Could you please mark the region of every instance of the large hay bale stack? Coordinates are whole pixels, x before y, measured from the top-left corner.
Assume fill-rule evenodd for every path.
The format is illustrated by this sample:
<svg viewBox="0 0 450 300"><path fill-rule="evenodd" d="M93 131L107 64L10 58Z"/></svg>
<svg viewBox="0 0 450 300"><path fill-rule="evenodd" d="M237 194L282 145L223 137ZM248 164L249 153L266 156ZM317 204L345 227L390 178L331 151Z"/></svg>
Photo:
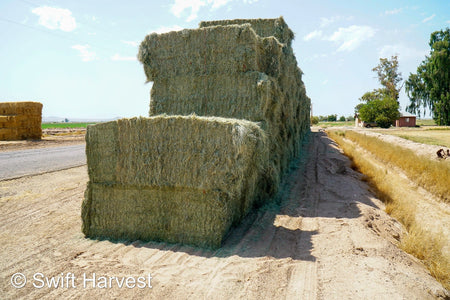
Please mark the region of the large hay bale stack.
<svg viewBox="0 0 450 300"><path fill-rule="evenodd" d="M150 116L164 113L186 115L193 113L203 116L217 116L244 119L262 123L270 138L269 146L271 150L272 172L271 178L276 178L270 185L271 194L276 193L279 180L286 170L290 160L298 153L301 140L309 128L310 101L306 94L305 88L301 78L303 72L298 68L291 44L294 35L281 17L277 19L260 19L248 20L244 19L200 22L200 29L193 29L148 35L140 45L138 58L143 64L148 81L154 81L151 93Z"/></svg>
<svg viewBox="0 0 450 300"><path fill-rule="evenodd" d="M268 160L265 132L254 122L243 120L189 116L156 116L158 117L126 119L89 126L86 137L87 145L86 153L90 180L83 204L83 232L88 236L121 239L165 240L209 247L218 247L231 225L240 221L248 212L259 195L259 180L265 171Z"/></svg>
<svg viewBox="0 0 450 300"><path fill-rule="evenodd" d="M211 247L219 247L228 230L245 216L255 203L262 204L277 192L279 183L291 160L298 154L300 142L309 128L309 116L310 104L291 45L293 34L281 17L277 19L234 20L202 22L199 28L146 36L139 49L138 58L143 64L148 81L153 81L149 118L127 119L88 127L86 138L89 175L90 179L82 209L83 231L86 235L125 239L162 240Z"/></svg>
<svg viewBox="0 0 450 300"><path fill-rule="evenodd" d="M34 139L40 139L42 135L41 121L42 119L42 104L37 102L5 102L0 104L0 140L11 140Z"/></svg>

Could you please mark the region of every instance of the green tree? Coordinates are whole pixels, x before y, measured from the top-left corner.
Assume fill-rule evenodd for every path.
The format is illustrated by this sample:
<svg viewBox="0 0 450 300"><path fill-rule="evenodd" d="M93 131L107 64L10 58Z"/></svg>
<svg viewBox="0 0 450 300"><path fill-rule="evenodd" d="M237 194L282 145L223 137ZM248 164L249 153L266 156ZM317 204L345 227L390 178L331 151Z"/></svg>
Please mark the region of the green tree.
<svg viewBox="0 0 450 300"><path fill-rule="evenodd" d="M327 120L329 122L333 122L337 121L337 115L335 114L333 115L328 115Z"/></svg>
<svg viewBox="0 0 450 300"><path fill-rule="evenodd" d="M388 95L387 95L382 99L377 99L373 100L362 106L359 110L359 115L361 119L366 122L376 122L380 127L385 128L389 128L393 123L399 116L399 111L398 113L399 106L398 102Z"/></svg>
<svg viewBox="0 0 450 300"><path fill-rule="evenodd" d="M373 91L384 95L388 95L397 101L399 97L399 92L401 88L397 86L402 80L401 74L398 70L398 56L392 56L390 60L386 58L380 58L380 64L371 70L376 72L380 83L384 87L380 90L375 90Z"/></svg>
<svg viewBox="0 0 450 300"><path fill-rule="evenodd" d="M380 127L387 128L399 117L399 104L398 99L401 88L399 85L402 80L401 74L398 70L398 60L397 56L392 56L391 59L380 58L380 64L371 70L376 72L380 83L382 87L366 93L359 99L362 102L355 107L355 111L361 120L367 122L376 122Z"/></svg>
<svg viewBox="0 0 450 300"><path fill-rule="evenodd" d="M313 125L317 125L319 122L319 117L315 116L313 116L311 120L311 122Z"/></svg>
<svg viewBox="0 0 450 300"><path fill-rule="evenodd" d="M427 107L432 114L433 118L438 125L450 125L450 29L448 29L433 32L430 37L429 47L431 48L430 55L426 57L424 61L418 66L416 74L411 74L405 84L405 88L411 104L405 109L412 113L416 113L421 117L422 109L425 115Z"/></svg>
<svg viewBox="0 0 450 300"><path fill-rule="evenodd" d="M345 116L341 116L339 119L339 121L343 122L347 121L346 120Z"/></svg>

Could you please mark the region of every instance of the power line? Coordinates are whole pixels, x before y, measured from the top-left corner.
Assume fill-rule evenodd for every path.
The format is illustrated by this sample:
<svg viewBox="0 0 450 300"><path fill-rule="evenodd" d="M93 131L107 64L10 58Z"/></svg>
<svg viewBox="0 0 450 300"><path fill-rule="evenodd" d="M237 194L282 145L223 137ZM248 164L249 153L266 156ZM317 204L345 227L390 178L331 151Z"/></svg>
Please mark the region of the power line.
<svg viewBox="0 0 450 300"><path fill-rule="evenodd" d="M116 52L116 50L112 50L112 49L101 46L95 44L82 42L79 40L74 39L70 37L58 34L52 31L45 30L34 26L32 26L15 21L5 18L0 16L0 21L8 22L9 23L20 26L47 34L58 38L63 39L79 44L88 44L94 48L105 50L109 52Z"/></svg>

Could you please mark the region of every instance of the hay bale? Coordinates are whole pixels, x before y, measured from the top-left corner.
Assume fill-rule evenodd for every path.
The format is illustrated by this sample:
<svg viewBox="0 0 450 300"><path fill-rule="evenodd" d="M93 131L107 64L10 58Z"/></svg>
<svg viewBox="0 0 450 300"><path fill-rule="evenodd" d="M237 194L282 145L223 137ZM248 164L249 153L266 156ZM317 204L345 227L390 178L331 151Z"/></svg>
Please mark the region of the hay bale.
<svg viewBox="0 0 450 300"><path fill-rule="evenodd" d="M287 44L290 48L291 43L294 38L294 33L290 29L282 17L274 19L244 19L224 20L204 21L200 22L199 26L200 28L212 26L222 25L222 26L238 24L250 24L257 34L262 37L268 37L273 36L278 39L279 42Z"/></svg>
<svg viewBox="0 0 450 300"><path fill-rule="evenodd" d="M88 127L86 138L89 181L82 207L83 231L87 236L120 239L162 240L217 248L231 226L241 220L254 204L261 204L277 192L279 182L293 157L297 155L302 138L309 129L309 113L310 105L291 44L294 35L282 18L271 19L214 21L200 23L200 28L147 36L140 45L138 59L142 62L148 81L154 81L151 95L150 118L124 119ZM205 117L185 116L193 113Z"/></svg>
<svg viewBox="0 0 450 300"><path fill-rule="evenodd" d="M178 76L196 76L218 74L231 74L250 71L258 71L274 76L280 73L278 57L281 53L283 47L274 37L262 38L258 36L248 23L241 25L217 26L194 29L187 29L161 34L154 33L146 36L139 48L138 60L143 63L146 76L148 81L153 81L157 78L168 78Z"/></svg>
<svg viewBox="0 0 450 300"><path fill-rule="evenodd" d="M102 236L125 239L160 239L203 246L218 247L224 236L232 224L239 222L247 213L258 198L260 179L267 169L268 159L268 151L265 133L256 123L243 120L189 116L156 116L158 117L125 119L96 125L88 127L86 137L86 151L90 183L86 192L83 208L83 232L88 236Z"/></svg>
<svg viewBox="0 0 450 300"><path fill-rule="evenodd" d="M0 129L4 129L0 135L0 140L10 140L33 139L40 139L42 135L41 121L42 119L42 104L37 102L7 102L3 103L0 103Z"/></svg>
<svg viewBox="0 0 450 300"><path fill-rule="evenodd" d="M269 147L272 153L271 160L273 178L280 178L286 169L291 159L297 155L302 138L307 129L302 124L309 115L310 106L302 80L302 71L298 68L296 59L290 44L294 36L282 18L276 19L232 20L205 22L200 23L200 29L186 30L159 35L155 34L146 37L140 48L139 58L144 65L148 79L154 81L151 93L150 116L164 113L185 115L193 113L203 116L221 116L261 122L269 137ZM238 52L239 47L247 47L249 55L243 56ZM269 180L272 192L276 191L277 184L273 184L274 180ZM247 63L239 60L243 58L251 58ZM244 64L246 69L232 67ZM169 69L163 69L169 65Z"/></svg>
<svg viewBox="0 0 450 300"><path fill-rule="evenodd" d="M193 113L203 116L218 116L229 118L243 119L258 122L276 118L273 114L276 112L276 108L280 99L280 91L276 81L272 78L263 73L251 71L251 72L228 75L178 76L173 78L166 78L155 80L151 93L150 110L150 115L168 114L171 115L188 115Z"/></svg>

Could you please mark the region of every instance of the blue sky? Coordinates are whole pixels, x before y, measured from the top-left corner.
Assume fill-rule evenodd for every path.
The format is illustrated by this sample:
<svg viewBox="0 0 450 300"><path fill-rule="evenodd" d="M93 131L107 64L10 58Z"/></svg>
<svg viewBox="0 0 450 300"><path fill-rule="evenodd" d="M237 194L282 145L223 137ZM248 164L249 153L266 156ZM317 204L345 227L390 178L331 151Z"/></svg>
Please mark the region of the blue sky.
<svg viewBox="0 0 450 300"><path fill-rule="evenodd" d="M38 101L44 103L43 116L55 116L71 118L103 118L148 116L151 84L146 84L142 66L136 59L138 45L148 33L199 27L198 23L203 20L246 18L274 18L282 16L296 35L293 46L300 67L304 73L303 80L306 86L308 96L312 99L314 115L352 115L359 98L363 93L378 87L378 83L371 69L377 65L380 57L388 57L399 54L400 70L405 80L430 51L428 45L430 33L450 26L450 0L409 1L334 1L208 0L180 1L135 1L0 0L0 101ZM402 110L409 101L402 89L400 100Z"/></svg>

